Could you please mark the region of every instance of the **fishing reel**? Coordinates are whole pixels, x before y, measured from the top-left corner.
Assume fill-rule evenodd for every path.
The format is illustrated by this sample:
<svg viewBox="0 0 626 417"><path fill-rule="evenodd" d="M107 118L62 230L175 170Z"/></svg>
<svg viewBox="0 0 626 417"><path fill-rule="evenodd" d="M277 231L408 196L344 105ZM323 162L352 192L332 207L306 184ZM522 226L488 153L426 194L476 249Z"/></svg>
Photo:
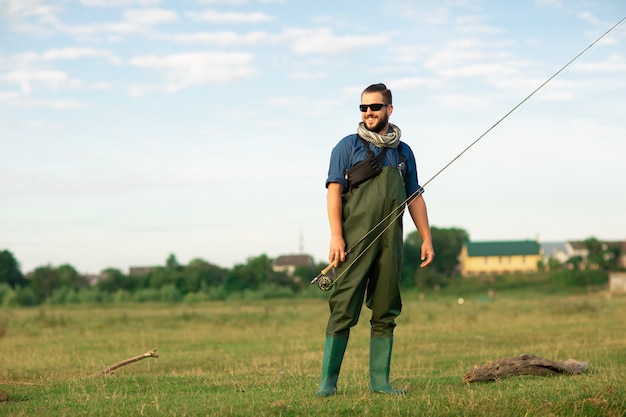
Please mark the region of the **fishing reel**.
<svg viewBox="0 0 626 417"><path fill-rule="evenodd" d="M329 291L332 287L334 283L334 282L330 277L323 275L325 276L320 276L316 277L312 283L317 283L318 287L323 291Z"/></svg>
<svg viewBox="0 0 626 417"><path fill-rule="evenodd" d="M311 281L311 285L317 283L318 287L323 291L328 291L331 289L335 282L332 278L326 275L332 268L332 265L329 265L317 276Z"/></svg>

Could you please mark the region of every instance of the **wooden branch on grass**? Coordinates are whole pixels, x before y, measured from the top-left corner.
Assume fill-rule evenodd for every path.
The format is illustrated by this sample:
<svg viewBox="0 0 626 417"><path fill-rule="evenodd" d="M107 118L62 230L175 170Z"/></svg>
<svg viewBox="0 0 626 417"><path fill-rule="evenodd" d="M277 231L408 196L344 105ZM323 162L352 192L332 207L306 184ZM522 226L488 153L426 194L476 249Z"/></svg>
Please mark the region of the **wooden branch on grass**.
<svg viewBox="0 0 626 417"><path fill-rule="evenodd" d="M574 375L584 373L587 369L587 364L572 359L562 362L554 361L525 354L516 357L500 359L495 361L491 361L481 366L476 366L470 371L463 376L463 382L469 383L501 379L513 376L528 375L542 376L569 375Z"/></svg>
<svg viewBox="0 0 626 417"><path fill-rule="evenodd" d="M96 375L106 375L112 373L112 371L118 368L138 361L149 357L158 358L158 354L156 353L157 349L155 348L150 351L143 354L121 361L113 365L109 366Z"/></svg>

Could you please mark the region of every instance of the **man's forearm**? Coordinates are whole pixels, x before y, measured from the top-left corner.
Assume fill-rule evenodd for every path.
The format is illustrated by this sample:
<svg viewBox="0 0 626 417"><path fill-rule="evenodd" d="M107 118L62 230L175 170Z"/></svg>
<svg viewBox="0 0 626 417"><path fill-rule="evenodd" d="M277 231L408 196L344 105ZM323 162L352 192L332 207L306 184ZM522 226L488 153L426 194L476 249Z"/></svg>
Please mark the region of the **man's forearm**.
<svg viewBox="0 0 626 417"><path fill-rule="evenodd" d="M423 241L427 242L431 242L432 238L430 230L429 222L426 205L424 200L422 196L420 195L412 201L408 207L410 215Z"/></svg>
<svg viewBox="0 0 626 417"><path fill-rule="evenodd" d="M327 200L327 208L331 235L341 236L343 235L342 224L342 208L341 189L341 185L337 183L331 183L328 185Z"/></svg>

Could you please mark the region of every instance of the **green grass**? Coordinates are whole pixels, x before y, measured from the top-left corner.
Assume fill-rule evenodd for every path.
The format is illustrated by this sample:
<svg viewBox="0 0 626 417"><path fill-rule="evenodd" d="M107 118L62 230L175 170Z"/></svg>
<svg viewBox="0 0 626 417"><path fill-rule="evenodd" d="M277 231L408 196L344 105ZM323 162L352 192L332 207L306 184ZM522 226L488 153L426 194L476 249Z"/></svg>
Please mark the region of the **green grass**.
<svg viewBox="0 0 626 417"><path fill-rule="evenodd" d="M493 300L480 293L466 295L450 290L426 295L422 300L414 291L404 294L404 310L398 321L391 375L393 386L408 390L408 396L395 397L368 393L369 313L365 307L359 325L353 330L340 376L337 396L326 398L314 397L320 378L322 349L328 308L324 299L213 302L197 304L49 307L0 310L0 389L7 393L10 401L0 403L0 416L330 416L626 416L626 346L624 317L626 298L607 298L598 293L561 296L522 297L502 292ZM488 383L464 384L461 377L476 364L526 353L554 360L575 359L589 363L589 372L578 376L541 377L521 376ZM119 361L148 351L157 347L160 358L148 358L118 369L112 376L93 377L104 368ZM464 305L457 304L458 296L465 296Z"/></svg>

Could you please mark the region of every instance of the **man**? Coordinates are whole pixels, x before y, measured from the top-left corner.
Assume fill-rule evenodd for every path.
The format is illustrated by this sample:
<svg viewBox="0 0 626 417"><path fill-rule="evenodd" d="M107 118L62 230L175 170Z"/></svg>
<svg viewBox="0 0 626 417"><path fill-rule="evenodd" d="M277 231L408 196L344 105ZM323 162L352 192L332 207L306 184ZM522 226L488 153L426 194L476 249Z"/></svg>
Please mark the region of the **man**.
<svg viewBox="0 0 626 417"><path fill-rule="evenodd" d="M423 241L421 249L422 268L432 263L434 255L426 205L419 189L415 159L409 146L400 141L401 130L388 122L393 110L391 91L383 84L375 84L366 88L361 95L362 122L358 125L358 133L347 136L336 145L332 152L327 182L327 207L331 233L329 260L334 267L337 279L329 300L330 316L326 331L321 384L316 396L329 396L336 393L336 386L351 327L357 324L364 299L371 312L370 365L370 391L391 394L404 394L404 391L391 388L389 376L395 318L400 314L402 306L399 287L403 241L402 216L389 213L399 213L408 197L420 195L408 202L408 211ZM369 174L370 178L354 186L357 174L350 169L368 157L377 157L382 169ZM346 254L347 248L354 246L353 250Z"/></svg>

